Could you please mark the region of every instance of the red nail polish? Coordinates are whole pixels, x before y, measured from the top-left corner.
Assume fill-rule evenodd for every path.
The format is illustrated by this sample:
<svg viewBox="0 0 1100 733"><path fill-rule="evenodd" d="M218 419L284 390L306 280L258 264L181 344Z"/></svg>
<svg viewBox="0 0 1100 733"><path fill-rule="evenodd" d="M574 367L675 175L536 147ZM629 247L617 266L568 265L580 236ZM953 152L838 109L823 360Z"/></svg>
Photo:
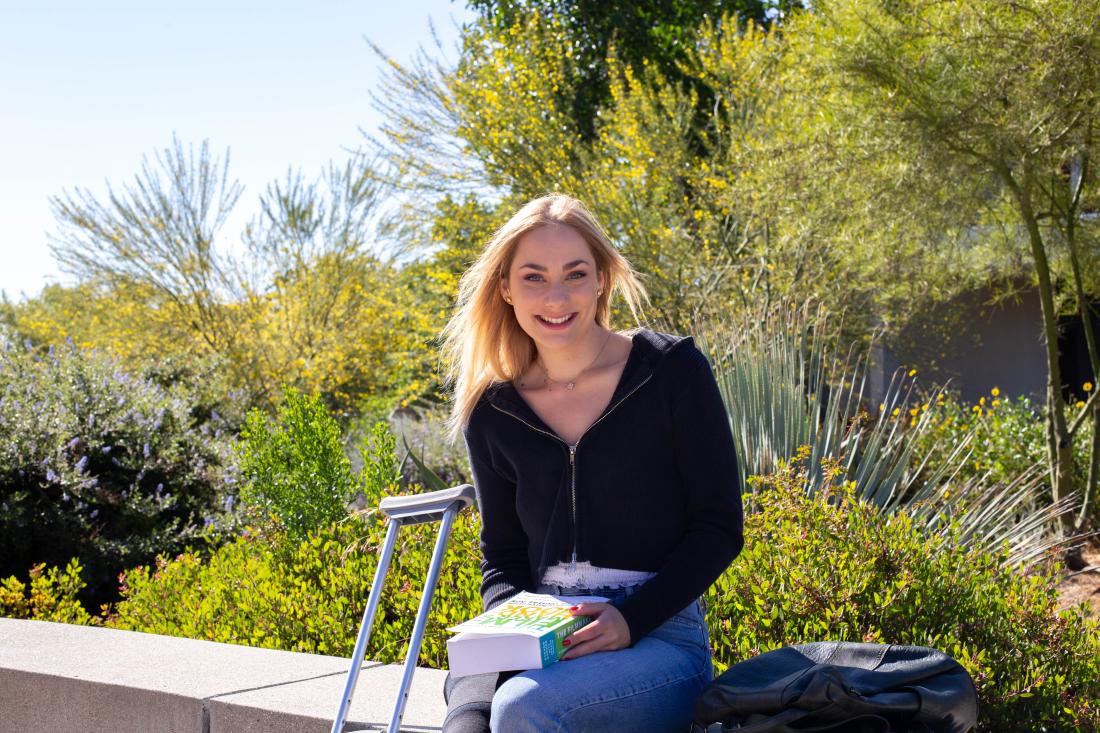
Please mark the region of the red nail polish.
<svg viewBox="0 0 1100 733"><path fill-rule="evenodd" d="M573 606L568 610L574 611L579 609L579 606Z"/></svg>
<svg viewBox="0 0 1100 733"><path fill-rule="evenodd" d="M563 641L563 645L566 646L570 645L571 643L572 642L568 639Z"/></svg>

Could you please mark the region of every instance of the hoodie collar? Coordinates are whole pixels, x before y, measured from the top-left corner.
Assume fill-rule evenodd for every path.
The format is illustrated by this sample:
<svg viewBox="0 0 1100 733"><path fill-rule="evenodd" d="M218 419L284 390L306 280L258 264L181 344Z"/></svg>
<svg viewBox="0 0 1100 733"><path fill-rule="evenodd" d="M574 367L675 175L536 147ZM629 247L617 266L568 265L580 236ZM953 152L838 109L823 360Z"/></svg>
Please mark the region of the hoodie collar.
<svg viewBox="0 0 1100 733"><path fill-rule="evenodd" d="M640 327L631 334L632 346L619 381L606 408L600 417L615 407L618 403L631 394L652 376L659 366L672 351L683 344L692 342L692 338L663 333ZM543 431L554 434L553 430L545 424L521 396L512 382L497 382L486 390L486 398L493 406L533 425Z"/></svg>

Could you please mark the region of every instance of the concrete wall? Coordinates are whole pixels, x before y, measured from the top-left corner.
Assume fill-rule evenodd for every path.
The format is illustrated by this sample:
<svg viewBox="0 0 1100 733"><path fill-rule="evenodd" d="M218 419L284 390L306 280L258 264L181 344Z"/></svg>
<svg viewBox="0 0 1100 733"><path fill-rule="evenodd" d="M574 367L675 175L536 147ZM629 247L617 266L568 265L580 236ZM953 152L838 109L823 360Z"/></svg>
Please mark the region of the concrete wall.
<svg viewBox="0 0 1100 733"><path fill-rule="evenodd" d="M895 370L917 368L919 384L926 386L947 383L961 394L964 401L975 403L995 386L1006 396L1028 395L1034 403L1044 401L1047 371L1040 305L1037 290L1029 288L1021 291L1017 298L994 305L989 304L991 292L984 289L965 294L918 318L900 333L879 346L874 356L871 375L872 395L869 401L877 405Z"/></svg>
<svg viewBox="0 0 1100 733"><path fill-rule="evenodd" d="M349 659L279 651L109 629L0 618L0 733L71 730L86 733L252 733L328 733L342 693ZM382 665L371 662L361 671L346 730L386 729L403 669L397 665ZM445 713L442 691L445 672L419 668L414 676L401 730L439 732Z"/></svg>

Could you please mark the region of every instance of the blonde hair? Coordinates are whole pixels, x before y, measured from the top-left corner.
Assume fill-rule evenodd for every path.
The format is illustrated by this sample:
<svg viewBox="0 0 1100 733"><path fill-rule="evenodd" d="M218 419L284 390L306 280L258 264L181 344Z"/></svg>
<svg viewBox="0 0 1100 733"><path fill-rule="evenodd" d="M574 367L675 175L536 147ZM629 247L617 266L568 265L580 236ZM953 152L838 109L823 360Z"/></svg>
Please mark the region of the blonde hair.
<svg viewBox="0 0 1100 733"><path fill-rule="evenodd" d="M621 292L635 322L639 321L642 303L648 298L632 266L615 248L588 208L579 200L563 194L550 194L529 201L494 234L477 259L461 278L455 312L444 329L443 357L446 364L446 381L454 385L453 406L448 424L450 439L455 440L468 423L472 411L485 390L495 382L511 380L528 369L537 355L535 343L520 326L512 309L501 297L499 283L508 276L519 240L526 234L542 226L557 224L569 226L584 238L594 258L597 270L606 278L603 292L598 299L595 321L599 325L609 329L610 303L616 290Z"/></svg>

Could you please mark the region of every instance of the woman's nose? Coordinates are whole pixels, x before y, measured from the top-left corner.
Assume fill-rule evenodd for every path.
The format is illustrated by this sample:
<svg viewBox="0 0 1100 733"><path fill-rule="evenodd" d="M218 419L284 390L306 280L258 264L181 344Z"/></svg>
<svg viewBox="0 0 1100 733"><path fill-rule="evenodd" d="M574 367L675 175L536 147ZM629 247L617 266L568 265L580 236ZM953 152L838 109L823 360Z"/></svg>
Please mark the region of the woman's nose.
<svg viewBox="0 0 1100 733"><path fill-rule="evenodd" d="M557 283L551 283L546 294L546 301L548 304L562 301L567 299L567 295L564 283L559 282Z"/></svg>

